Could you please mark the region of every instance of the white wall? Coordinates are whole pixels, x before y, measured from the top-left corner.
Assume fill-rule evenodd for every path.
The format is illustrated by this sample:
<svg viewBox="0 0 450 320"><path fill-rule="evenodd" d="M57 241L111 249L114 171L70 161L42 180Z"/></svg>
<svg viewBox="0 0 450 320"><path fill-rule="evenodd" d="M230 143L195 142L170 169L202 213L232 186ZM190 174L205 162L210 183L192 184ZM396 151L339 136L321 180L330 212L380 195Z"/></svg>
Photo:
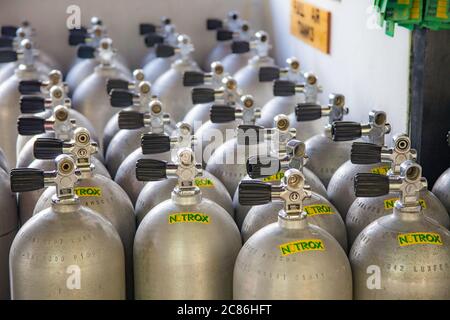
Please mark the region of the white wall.
<svg viewBox="0 0 450 320"><path fill-rule="evenodd" d="M350 109L349 119L359 121L366 121L368 112L372 109L378 109L387 112L394 133L403 132L407 130L410 37L410 32L403 28L396 28L395 37L391 38L385 35L383 30L374 30L367 27L368 14L367 9L374 0L307 0L307 2L328 10L332 12L331 25L331 52L329 56L303 43L296 38L290 35L290 0L267 0L265 14L268 27L272 34L277 62L282 65L286 58L293 55L299 57L305 71L311 71L316 73L324 88L322 99L324 104L328 93L333 92L345 94L347 105Z"/></svg>

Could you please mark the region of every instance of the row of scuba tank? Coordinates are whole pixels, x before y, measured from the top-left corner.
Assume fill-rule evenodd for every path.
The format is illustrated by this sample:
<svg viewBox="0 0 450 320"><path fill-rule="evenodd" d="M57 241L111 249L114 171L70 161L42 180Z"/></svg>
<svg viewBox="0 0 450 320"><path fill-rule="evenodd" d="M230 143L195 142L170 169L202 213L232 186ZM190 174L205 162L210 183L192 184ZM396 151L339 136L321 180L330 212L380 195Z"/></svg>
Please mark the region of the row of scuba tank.
<svg viewBox="0 0 450 320"><path fill-rule="evenodd" d="M208 19L207 29L216 29L218 43L201 70L192 58L193 46L188 36L176 33L174 25L165 17L160 25L142 24L138 27L149 49L142 68L131 73L106 36L106 27L96 17L89 28L69 31L69 44L77 46L77 60L64 79L61 71L44 69L43 53L35 48L29 23L15 30L10 47L0 52L3 63L15 73L0 85L1 144L7 155L0 162L1 213L0 256L0 297L18 299L429 299L450 299L450 218L450 172L445 172L430 193L407 134L394 135L391 148L386 146L385 135L391 132L385 111L370 111L367 123L342 121L349 112L342 94L330 94L327 106L317 103L321 89L315 74L302 72L297 58L289 58L285 68L277 67L269 55L270 44L267 32L255 31L233 11L224 20ZM5 35L15 28L3 27Z"/></svg>

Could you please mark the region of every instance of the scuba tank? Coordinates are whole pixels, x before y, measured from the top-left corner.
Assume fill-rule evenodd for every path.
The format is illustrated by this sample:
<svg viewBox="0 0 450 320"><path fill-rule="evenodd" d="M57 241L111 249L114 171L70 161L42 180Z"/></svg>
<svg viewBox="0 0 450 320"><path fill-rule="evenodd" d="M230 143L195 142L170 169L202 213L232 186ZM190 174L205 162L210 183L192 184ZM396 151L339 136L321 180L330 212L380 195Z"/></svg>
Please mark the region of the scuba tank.
<svg viewBox="0 0 450 320"><path fill-rule="evenodd" d="M330 125L336 121L341 121L349 111L345 104L345 97L340 94L329 94L329 102L327 106L323 106L311 104L298 104L295 109L295 112L288 117L292 120L298 122L295 126L298 130L297 137L302 136L310 136L305 141L307 152L310 159L306 166L316 174L321 180L325 186L328 186L330 180L335 171L349 158L352 141L333 141L331 137L330 126L325 126L325 130L322 128L322 133L311 136L311 132L316 132L316 127L315 122L322 117L328 117L328 121Z"/></svg>
<svg viewBox="0 0 450 320"><path fill-rule="evenodd" d="M241 245L239 233L230 215L220 206L202 196L202 192L195 184L194 179L202 174L201 164L196 164L193 151L189 148L178 149L176 164L152 159L140 159L136 164L136 174L140 180L157 180L173 176L178 177L178 182L172 193L171 198L154 207L143 219L137 231L134 246L135 298L139 300L150 299L231 299L233 287L233 266ZM154 245L159 242L164 245Z"/></svg>
<svg viewBox="0 0 450 320"><path fill-rule="evenodd" d="M289 168L301 170L306 179L312 191L326 198L327 196L326 189L320 180L309 170L302 165L309 159L300 146L297 148L290 147L291 143L297 143L289 141L295 141L296 129L290 127L288 117L284 115L279 115L275 117L275 127L272 129L265 129L265 140L269 140L270 144L268 150L256 153L257 157L252 155L245 160L244 164L239 171L240 180L236 182L238 183L242 180L249 180L250 176L246 174L251 167L258 168L256 167L270 164L275 166L269 166L272 170L272 174L262 179L265 182L272 184L279 184L284 175L284 172ZM242 225L251 207L249 206L244 206L239 203L238 190L234 191L233 203L235 210L235 221L239 228L242 229ZM275 163L271 161L266 161L262 163L259 159L263 159L266 155L270 156L269 159L273 158L279 161ZM253 178L259 177L260 174L250 173ZM295 149L297 153L291 153Z"/></svg>
<svg viewBox="0 0 450 320"><path fill-rule="evenodd" d="M271 47L269 40L269 35L263 31L257 31L253 39L250 43L250 48L256 51L256 55L249 60L247 65L234 74L236 80L240 89L244 92L253 96L257 105L263 106L273 97L272 90L272 84L267 82L259 83L259 71L261 67L268 67L275 66L273 59L267 55Z"/></svg>
<svg viewBox="0 0 450 320"><path fill-rule="evenodd" d="M335 300L352 300L352 274L349 262L344 251L337 241L325 230L309 222L311 218L304 210L304 201L311 196L311 192L305 185L305 178L299 170L290 169L285 172L281 185L272 185L258 181L242 181L239 186L239 200L242 205L263 205L275 200L280 200L284 202L284 208L278 212L278 222L269 224L255 233L243 246L237 258L234 270L233 293L233 299L239 300L258 299L262 300L281 299Z"/></svg>
<svg viewBox="0 0 450 320"><path fill-rule="evenodd" d="M8 51L22 52L27 49L23 47L24 41L30 43L32 47L30 52L33 58L33 65L39 72L45 74L55 67L55 61L36 48L36 43L32 40L34 33L30 26L25 28L21 27L17 29L14 38L7 37L1 37L0 47ZM21 63L18 58L12 60L4 61L3 65L0 69L0 83L2 83L15 74L15 71Z"/></svg>
<svg viewBox="0 0 450 320"><path fill-rule="evenodd" d="M393 148L387 148L367 143L353 143L351 154L351 162L354 164L367 164L385 162L391 163L387 176L398 176L400 173L400 167L403 162L407 160L416 160L416 150L411 149L411 142L409 137L405 134L400 134L393 137ZM399 198L393 193L389 193L379 197L371 197L357 198L349 208L346 218L346 223L348 232L349 244L351 245L360 232L368 225L379 218L393 213L395 201ZM448 213L440 201L427 189L424 189L419 192L420 202L422 209L424 215L432 219L446 228L450 228L450 218Z"/></svg>
<svg viewBox="0 0 450 320"><path fill-rule="evenodd" d="M223 67L223 65L219 62L213 62L211 65L211 72L206 73L197 71L188 71L183 74L183 85L186 87L205 86L213 88L223 87L229 94L233 94L235 87L233 87L233 82L228 82L228 87L225 78L229 77L229 75ZM211 94L207 96L203 93L206 88L192 88L192 102L194 105L192 109L188 111L184 117L183 122L187 123L194 128L198 128L209 120L209 111L215 100L215 95L212 99L214 101L203 103L206 97L208 101L211 100ZM225 100L228 95L224 95Z"/></svg>
<svg viewBox="0 0 450 320"><path fill-rule="evenodd" d="M175 178L169 178L161 181L143 180L146 184L140 193L135 206L135 212L138 224L142 221L147 213L156 206L166 200L170 199L171 190L176 187L178 180ZM234 218L234 209L232 204L232 200L223 184L213 175L206 171L202 171L201 177L196 177L194 180L195 185L200 189L204 198L214 202L224 209ZM145 141L142 146L144 154L150 154L156 151L160 153L163 150L168 153L171 148L171 142L168 137L152 133L144 136ZM148 179L147 175L142 177L137 177L138 179Z"/></svg>
<svg viewBox="0 0 450 320"><path fill-rule="evenodd" d="M16 163L16 150L17 132L15 125L20 112L19 105L20 93L17 89L21 80L45 80L48 74L36 68L35 61L33 54L33 44L28 40L21 40L21 51L4 50L0 51L0 62L17 61L20 63L15 70L15 74L0 84L0 135L3 139L0 139L0 146L6 154L10 167Z"/></svg>
<svg viewBox="0 0 450 320"><path fill-rule="evenodd" d="M161 21L160 25L156 25L149 23L139 23L139 34L144 37L144 43L148 50L147 54L144 57L140 65L145 66L149 63L156 58L156 45L165 42L165 41L172 45L176 42L176 38L175 27L172 23L170 18L162 16L160 21Z"/></svg>
<svg viewBox="0 0 450 320"><path fill-rule="evenodd" d="M150 93L142 91L138 96L126 91L117 91L114 89L111 93L111 104L116 106L119 102L124 106L129 106L136 102L141 105L141 109L147 108L148 112L142 113L135 111L121 111L118 116L118 120L119 128L124 130L119 131L111 141L110 145L106 153L106 164L110 173L114 177L123 161L134 151L140 147L141 135L148 132L150 127L151 132L161 134L165 132L169 134L173 131L173 126L170 126L171 123L169 114L163 112L163 104L155 97L151 97ZM150 88L149 82L143 82L140 88Z"/></svg>
<svg viewBox="0 0 450 320"><path fill-rule="evenodd" d="M65 136L63 140L56 139L49 136L45 138L38 138L29 143L33 145L33 156L37 158L27 167L47 171L54 169L54 157L43 157L39 152L40 145L46 141L62 141L62 145L66 147L65 151L73 152L79 149L82 149L84 144L77 141L74 137L76 136L76 132L85 132L89 134L89 139L92 139L89 132L86 128L80 127L75 129L75 125L71 135ZM20 221L22 225L32 217L36 204L45 190L44 188L26 192L22 192L18 194L18 200ZM104 166L98 159L93 157L90 161L92 162L94 166L93 173L101 175L107 178L111 178L107 170ZM78 145L78 149L71 147L74 143ZM75 157L78 155L74 154L72 155Z"/></svg>
<svg viewBox="0 0 450 320"><path fill-rule="evenodd" d="M168 54L158 46L163 43L168 46L173 47L177 46L178 42L177 38L178 34L175 30L175 26L171 24L164 25L164 31L162 36L155 33L146 35L145 40L146 45L155 47L157 49L153 50L155 57L153 58L147 63L143 65L143 70L146 80L152 83L156 81L160 76L170 69L172 65L177 59L177 55L175 52Z"/></svg>
<svg viewBox="0 0 450 320"><path fill-rule="evenodd" d="M231 52L226 56L222 59L223 66L229 71L231 75L235 75L238 71L247 66L249 60L256 55L250 50L250 43L247 41L242 41L244 40L238 41L236 40L231 43Z"/></svg>
<svg viewBox="0 0 450 320"><path fill-rule="evenodd" d="M24 145L17 158L17 167L28 167L34 159L33 152L34 142L37 137L54 137L63 140L70 140L76 125L76 120L70 118L70 110L64 105L59 105L52 109L53 115L49 118L45 119L37 116L20 116L17 121L17 130L20 135L27 136L32 136L32 138ZM103 162L103 158L101 154L96 154L96 157Z"/></svg>
<svg viewBox="0 0 450 320"><path fill-rule="evenodd" d="M94 72L81 82L73 93L73 104L74 108L86 116L94 125L96 131L102 141L105 127L107 122L116 112L110 105L109 96L105 89L108 79L113 78L117 78L125 80L131 80L129 75L122 72L117 68L112 60L114 53L112 46L112 39L105 38L100 41L99 49L87 46L79 46L78 51L79 55L83 57L93 58L96 53L101 60L100 64L94 68Z"/></svg>
<svg viewBox="0 0 450 320"><path fill-rule="evenodd" d="M37 214L20 229L11 247L10 256L11 298L15 300L53 300L57 299L74 300L125 299L125 262L123 246L117 232L111 224L97 213L81 204L75 193L75 186L81 173L76 167L76 162L69 155L61 155L56 158L56 171L46 171L28 168L13 169L11 173L11 188L13 192L26 192L52 185L56 185L56 196L53 197L51 207Z"/></svg>
<svg viewBox="0 0 450 320"><path fill-rule="evenodd" d="M435 183L433 187L432 191L442 203L445 207L448 212L450 213L450 191L449 193L450 187L450 169L447 169L438 179ZM450 130L447 136L447 140L450 147Z"/></svg>
<svg viewBox="0 0 450 320"><path fill-rule="evenodd" d="M100 24L95 24L88 30L80 29L69 30L69 46L77 46L77 50L76 61L69 70L65 80L68 85L70 94L73 94L78 86L88 77L95 72L95 68L102 63L102 56L82 51L89 51L85 47L90 47L92 51L102 49L102 42L109 39L106 34L106 28ZM130 71L124 58L118 53L114 51L114 56L110 57L111 62L118 71L122 78L129 79Z"/></svg>
<svg viewBox="0 0 450 320"><path fill-rule="evenodd" d="M221 99L224 103L213 105L213 107L217 106L215 114L210 113L210 121L208 121L195 131L197 137L201 143L197 151L203 153L197 157L202 159L204 168L209 160L218 148L235 137L236 128L241 124L248 125L254 125L255 121L260 115L260 109L256 107L253 97L249 95L241 96L239 89L237 89L235 80L230 77L226 77L223 81L229 89L220 88L216 90L212 89L199 89L201 94L210 95L211 99L203 101L215 101L215 95L220 94L223 98ZM225 114L223 118L221 114ZM224 163L223 161L218 163Z"/></svg>
<svg viewBox="0 0 450 320"><path fill-rule="evenodd" d="M320 227L331 234L339 243L347 253L347 237L345 223L335 207L322 195L313 191L310 186L311 196L303 201L303 209L308 215L310 223ZM279 173L284 165L282 163L287 162L290 169L296 168L301 172L303 169L304 162L307 158L305 154L305 147L304 143L293 139L288 142L286 146L286 157L282 161L275 157L255 157L248 159L247 168L252 179L270 178ZM282 208L278 203L272 202L267 204L258 206L252 206L242 223L241 232L244 243L256 232L267 225L277 222L277 214ZM306 180L305 183L308 183L308 177L304 174ZM271 182L272 186L277 183ZM315 177L316 181L319 178Z"/></svg>
<svg viewBox="0 0 450 320"><path fill-rule="evenodd" d="M355 174L361 172L368 172L386 174L389 169L389 166L381 162L369 164L354 164L349 160L342 164L339 168L333 175L328 186L327 191L330 201L336 206L345 221L348 210L356 198L353 189L353 182ZM331 134L334 141L348 141L357 139L363 136L365 141L380 146L384 146L385 135L390 133L391 127L386 118L386 113L382 111L371 111L369 114L369 123L365 124L354 122L339 121L332 124L331 129Z"/></svg>
<svg viewBox="0 0 450 320"><path fill-rule="evenodd" d="M0 169L2 169L6 172L9 172L9 167L8 162L6 156L1 148L0 149Z"/></svg>
<svg viewBox="0 0 450 320"><path fill-rule="evenodd" d="M137 199L145 184L144 182L137 180L135 172L136 164L136 160L143 158L147 159L167 160L171 160L171 152L166 151L163 149L148 149L144 147L152 137L148 138L148 133L141 136L141 148L138 148L125 159L120 166L114 179L127 193L133 203L136 204ZM162 136L161 139L169 139L174 153L181 147L191 147L194 142L195 138L192 134L192 129L188 124L182 123L177 123L177 130L172 133L172 137L160 130L155 130ZM149 133L154 133L152 128Z"/></svg>
<svg viewBox="0 0 450 320"><path fill-rule="evenodd" d="M177 40L177 46L175 47L161 44L157 46L156 51L158 57L169 57L177 54L177 59L171 66L171 68L161 75L153 84L153 93L159 97L164 103L167 111L175 121L180 121L192 107L190 102L191 89L183 86L183 76L185 71L200 71L200 70L196 62L191 58L191 53L195 50L190 38L186 35L178 35Z"/></svg>
<svg viewBox="0 0 450 320"><path fill-rule="evenodd" d="M37 158L44 159L56 158L59 154L68 154L72 156L81 174L78 178L78 182L77 186L74 190L82 206L87 207L99 214L111 223L117 231L122 241L125 252L125 264L128 296L131 297L133 292L132 257L133 243L136 226L133 206L126 193L114 182L109 178L102 175L94 174L91 167L91 159L93 154L98 152L98 148L96 143L90 140L89 132L84 128L77 128L74 133L73 141L67 142L56 139L49 138L45 139L37 139L35 146L35 154ZM34 210L34 215L47 208L51 207L53 198L56 192L55 188L51 187L44 191L37 203Z"/></svg>
<svg viewBox="0 0 450 320"><path fill-rule="evenodd" d="M111 96L111 91L114 89L123 90L127 90L137 94L142 93L140 92L146 93L150 92L151 87L149 83L141 86L141 82L142 84L145 80L144 75L142 69L135 69L133 72L133 81L129 82L125 80L119 79L108 79L107 83L106 88L107 93ZM120 130L118 123L118 113L116 112L108 121L106 125L104 130L103 143L103 150L105 155L110 142L113 138ZM131 105L125 110L140 110L141 106L138 104L137 106ZM124 106L120 104L118 107L122 108Z"/></svg>
<svg viewBox="0 0 450 320"><path fill-rule="evenodd" d="M427 300L438 299L450 300L450 270L448 266L450 254L450 232L425 215L419 202L420 191L427 188L426 178L422 178L421 166L408 159L400 165L400 175L387 176L367 173L358 173L355 178L354 188L357 197L381 197L391 192L400 193L400 198L395 203L392 214L379 218L367 226L358 236L353 245L349 256L353 272L354 290L354 298L360 300L389 299L412 300L423 299Z"/></svg>
<svg viewBox="0 0 450 320"><path fill-rule="evenodd" d="M10 248L19 226L17 208L16 195L11 193L9 177L9 171L1 166L0 167L0 246L0 300L6 300L10 298L9 267L9 256Z"/></svg>
<svg viewBox="0 0 450 320"><path fill-rule="evenodd" d="M209 31L216 31L216 39L217 43L213 48L208 54L203 66L203 69L209 71L210 69L211 63L221 60L231 53L231 41L233 37L233 33L246 34L250 28L247 22L242 20L238 12L234 11L229 11L227 17L223 20L211 18L206 20L206 29Z"/></svg>
<svg viewBox="0 0 450 320"><path fill-rule="evenodd" d="M28 80L30 81L21 81L19 84L19 91L23 94L20 99L20 109L22 114L35 114L46 119L51 117L53 114L53 109L59 105L63 105L68 108L70 119L74 119L79 125L87 128L90 132L92 131L93 140L98 141L97 135L91 122L83 115L75 110L71 109L71 101L66 94L66 87L63 83L55 85L45 81ZM17 157L25 145L29 140L34 138L34 136L28 136L18 135L16 146ZM49 79L52 75L53 70L49 75ZM44 91L42 96L40 91Z"/></svg>

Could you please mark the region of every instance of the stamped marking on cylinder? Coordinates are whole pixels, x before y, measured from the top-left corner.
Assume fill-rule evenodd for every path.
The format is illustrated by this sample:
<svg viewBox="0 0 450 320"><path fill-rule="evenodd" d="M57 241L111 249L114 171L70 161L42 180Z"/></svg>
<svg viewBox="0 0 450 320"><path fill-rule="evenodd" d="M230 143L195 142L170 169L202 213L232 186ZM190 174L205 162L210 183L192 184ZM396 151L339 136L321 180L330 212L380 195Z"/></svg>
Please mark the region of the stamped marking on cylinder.
<svg viewBox="0 0 450 320"><path fill-rule="evenodd" d="M416 232L418 233L413 233L399 234L398 237L398 241L400 246L407 246L412 245L423 244L442 245L443 243L441 237L438 233L432 233Z"/></svg>
<svg viewBox="0 0 450 320"><path fill-rule="evenodd" d="M76 195L80 197L100 197L102 196L102 192L101 188L95 187L76 187L75 190Z"/></svg>
<svg viewBox="0 0 450 320"><path fill-rule="evenodd" d="M182 223L194 223L209 224L211 220L210 216L207 215L202 213L194 212L181 212L179 213L169 214L168 220L169 224Z"/></svg>
<svg viewBox="0 0 450 320"><path fill-rule="evenodd" d="M307 206L306 207L305 205L304 210L308 215L309 216L319 215L328 214L335 214L335 212L331 206L324 204L315 204Z"/></svg>
<svg viewBox="0 0 450 320"><path fill-rule="evenodd" d="M194 181L196 186L200 188L210 188L214 187L214 184L212 180L208 178L195 178Z"/></svg>
<svg viewBox="0 0 450 320"><path fill-rule="evenodd" d="M392 199L388 199L384 200L384 208L385 210L389 210L394 208L394 205L397 200L399 200L399 198L390 198ZM427 209L427 205L424 199L419 199L419 203L423 209Z"/></svg>
<svg viewBox="0 0 450 320"><path fill-rule="evenodd" d="M308 251L324 251L325 247L323 241L319 239L305 239L279 245L279 246L282 256L286 256L291 254L303 252Z"/></svg>
<svg viewBox="0 0 450 320"><path fill-rule="evenodd" d="M387 173L390 169L390 167L388 166L379 166L381 167L376 167L371 169L371 173L375 174L386 175L387 175Z"/></svg>
<svg viewBox="0 0 450 320"><path fill-rule="evenodd" d="M262 181L264 182L268 182L281 181L281 180L284 176L284 172L279 172L271 176L263 178Z"/></svg>

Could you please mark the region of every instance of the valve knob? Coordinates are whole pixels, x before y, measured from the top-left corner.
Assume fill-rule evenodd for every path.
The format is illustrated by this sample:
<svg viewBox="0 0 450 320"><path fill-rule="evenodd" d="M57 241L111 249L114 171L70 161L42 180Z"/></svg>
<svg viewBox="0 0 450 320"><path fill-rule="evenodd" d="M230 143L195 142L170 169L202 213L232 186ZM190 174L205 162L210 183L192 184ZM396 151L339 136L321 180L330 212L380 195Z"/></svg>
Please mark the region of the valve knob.
<svg viewBox="0 0 450 320"><path fill-rule="evenodd" d="M17 26L11 26L13 25L8 26L6 25L1 27L1 35L4 36L12 37L16 37L16 35L18 28Z"/></svg>
<svg viewBox="0 0 450 320"><path fill-rule="evenodd" d="M271 186L270 184L257 181L248 180L248 181L244 180L239 183L239 203L242 205L252 206L255 205L261 205L269 203L271 200Z"/></svg>
<svg viewBox="0 0 450 320"><path fill-rule="evenodd" d="M275 67L261 67L259 71L259 82L271 82L275 80L278 80L280 76L280 72L279 68Z"/></svg>
<svg viewBox="0 0 450 320"><path fill-rule="evenodd" d="M137 180L142 181L156 181L167 178L166 172L167 162L159 160L151 159L139 159L136 163L136 174Z"/></svg>
<svg viewBox="0 0 450 320"><path fill-rule="evenodd" d="M171 57L175 55L175 48L171 46L163 44L158 44L156 48L156 56L158 57L167 58Z"/></svg>
<svg viewBox="0 0 450 320"><path fill-rule="evenodd" d="M296 85L294 82L285 80L275 80L273 88L273 92L274 96L291 96L295 95L295 89Z"/></svg>
<svg viewBox="0 0 450 320"><path fill-rule="evenodd" d="M90 46L84 45L82 45L78 47L77 54L78 57L84 59L90 59L94 58L95 54L95 48Z"/></svg>
<svg viewBox="0 0 450 320"><path fill-rule="evenodd" d="M319 119L322 117L322 110L321 106L317 104L307 103L299 103L295 108L295 113L297 121L301 122L306 121L311 121Z"/></svg>
<svg viewBox="0 0 450 320"><path fill-rule="evenodd" d="M119 79L108 79L107 82L106 88L108 95L113 89L117 89L128 90L129 82L125 80Z"/></svg>
<svg viewBox="0 0 450 320"><path fill-rule="evenodd" d="M36 113L41 112L45 110L45 100L43 97L39 96L21 96L20 101L20 103L21 113L25 114Z"/></svg>
<svg viewBox="0 0 450 320"><path fill-rule="evenodd" d="M281 165L279 160L273 157L267 156L253 156L246 160L246 166L247 172L250 178L255 179L271 176L277 173L281 170Z"/></svg>
<svg viewBox="0 0 450 320"><path fill-rule="evenodd" d="M17 53L16 51L8 49L4 49L0 50L0 63L6 63L10 62L17 61L18 58Z"/></svg>
<svg viewBox="0 0 450 320"><path fill-rule="evenodd" d="M80 26L80 28L69 29L69 35L72 34L87 34L87 28L83 26Z"/></svg>
<svg viewBox="0 0 450 320"><path fill-rule="evenodd" d="M354 179L354 188L356 197L376 197L385 195L389 193L389 177L384 175L375 174L369 173L357 173Z"/></svg>
<svg viewBox="0 0 450 320"><path fill-rule="evenodd" d="M136 111L121 111L118 115L118 125L120 129L124 129L131 130L142 128L145 126L144 119L144 114Z"/></svg>
<svg viewBox="0 0 450 320"><path fill-rule="evenodd" d="M69 35L68 42L69 46L75 46L80 45L85 43L88 36L86 33L76 32L78 33L70 33Z"/></svg>
<svg viewBox="0 0 450 320"><path fill-rule="evenodd" d="M217 19L207 19L206 24L207 30L215 30L219 29L223 27L223 22L221 20Z"/></svg>
<svg viewBox="0 0 450 320"><path fill-rule="evenodd" d="M41 85L42 85L41 81L37 80L23 80L19 82L19 92L22 94L33 94L40 93L41 91Z"/></svg>
<svg viewBox="0 0 450 320"><path fill-rule="evenodd" d="M145 36L144 40L146 47L153 47L157 44L161 44L164 42L164 38L161 36L155 33L150 33Z"/></svg>
<svg viewBox="0 0 450 320"><path fill-rule="evenodd" d="M8 48L12 47L14 39L11 37L3 36L1 37L0 38L0 48Z"/></svg>
<svg viewBox="0 0 450 320"><path fill-rule="evenodd" d="M19 117L17 122L18 132L21 135L27 135L25 136L40 134L45 132L45 119L38 117Z"/></svg>
<svg viewBox="0 0 450 320"><path fill-rule="evenodd" d="M204 84L204 75L202 72L192 71L188 71L184 73L183 78L183 86L187 87L191 87Z"/></svg>
<svg viewBox="0 0 450 320"><path fill-rule="evenodd" d="M236 119L235 114L235 109L232 107L225 105L215 105L211 107L210 112L210 119L212 123L224 123L233 121Z"/></svg>
<svg viewBox="0 0 450 320"><path fill-rule="evenodd" d="M371 143L353 142L351 150L351 162L354 164L372 164L381 162L381 155L382 147Z"/></svg>
<svg viewBox="0 0 450 320"><path fill-rule="evenodd" d="M144 35L157 32L156 31L156 26L152 24L148 23L140 23L139 26L139 33L140 35Z"/></svg>
<svg viewBox="0 0 450 320"><path fill-rule="evenodd" d="M215 100L215 90L211 88L193 88L192 91L192 100L193 104L198 104L214 102Z"/></svg>
<svg viewBox="0 0 450 320"><path fill-rule="evenodd" d="M49 160L54 159L58 156L63 153L63 141L59 139L51 138L38 138L34 143L33 151L35 159Z"/></svg>
<svg viewBox="0 0 450 320"><path fill-rule="evenodd" d="M12 192L25 192L32 191L44 188L44 171L40 169L30 168L16 168L11 170L10 177L10 183Z"/></svg>
<svg viewBox="0 0 450 320"><path fill-rule="evenodd" d="M218 29L216 35L216 40L219 41L225 41L232 40L233 36L233 32L225 29Z"/></svg>
<svg viewBox="0 0 450 320"><path fill-rule="evenodd" d="M245 41L233 41L231 47L232 53L237 54L242 54L246 53L250 51L250 46L249 42Z"/></svg>
<svg viewBox="0 0 450 320"><path fill-rule="evenodd" d="M356 122L344 121L338 121L333 123L331 127L331 131L332 137L334 141L347 141L354 140L360 137L361 137L361 126L360 124Z"/></svg>
<svg viewBox="0 0 450 320"><path fill-rule="evenodd" d="M170 136L163 134L159 134L149 133L147 134L143 134L141 138L141 145L143 154L157 154L166 152L170 151L171 144L170 143Z"/></svg>
<svg viewBox="0 0 450 320"><path fill-rule="evenodd" d="M112 107L127 107L133 105L133 93L130 92L126 90L116 89L114 89L110 91L110 103Z"/></svg>

